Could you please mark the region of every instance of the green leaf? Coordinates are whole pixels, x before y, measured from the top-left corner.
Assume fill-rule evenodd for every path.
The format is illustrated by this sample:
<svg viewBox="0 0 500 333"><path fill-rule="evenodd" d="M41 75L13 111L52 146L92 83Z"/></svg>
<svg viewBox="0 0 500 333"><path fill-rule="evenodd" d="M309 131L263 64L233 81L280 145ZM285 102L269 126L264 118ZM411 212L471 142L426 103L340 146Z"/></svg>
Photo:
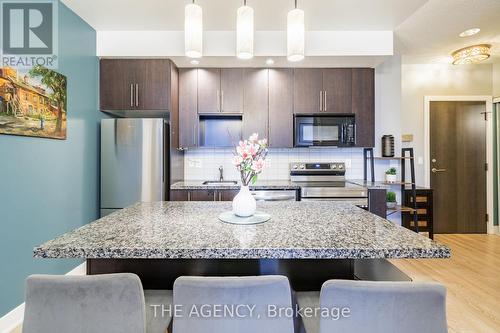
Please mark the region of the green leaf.
<svg viewBox="0 0 500 333"><path fill-rule="evenodd" d="M252 184L255 184L257 180L258 176L257 178L257 174L256 174L252 176L251 180Z"/></svg>

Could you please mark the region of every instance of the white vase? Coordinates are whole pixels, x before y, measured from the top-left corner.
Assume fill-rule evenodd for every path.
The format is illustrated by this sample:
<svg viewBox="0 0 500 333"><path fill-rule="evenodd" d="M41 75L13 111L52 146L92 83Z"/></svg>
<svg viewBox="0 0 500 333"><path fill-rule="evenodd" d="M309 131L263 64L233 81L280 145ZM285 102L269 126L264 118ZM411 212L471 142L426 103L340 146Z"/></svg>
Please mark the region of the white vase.
<svg viewBox="0 0 500 333"><path fill-rule="evenodd" d="M232 205L233 213L238 216L242 217L246 217L251 216L255 213L256 209L256 202L249 189L249 186L241 186L240 190L233 200Z"/></svg>
<svg viewBox="0 0 500 333"><path fill-rule="evenodd" d="M393 183L397 182L397 175L387 174L386 175L386 182L389 183Z"/></svg>

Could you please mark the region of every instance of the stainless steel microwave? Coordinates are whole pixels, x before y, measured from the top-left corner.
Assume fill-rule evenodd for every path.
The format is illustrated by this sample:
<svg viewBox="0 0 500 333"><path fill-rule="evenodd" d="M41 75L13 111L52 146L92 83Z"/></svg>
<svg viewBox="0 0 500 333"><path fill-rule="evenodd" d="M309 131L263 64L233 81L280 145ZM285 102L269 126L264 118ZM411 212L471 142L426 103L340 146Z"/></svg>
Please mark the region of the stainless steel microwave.
<svg viewBox="0 0 500 333"><path fill-rule="evenodd" d="M355 138L356 136L355 115L326 115L295 115L294 120L294 147L301 147L328 146L335 147L347 147L354 146L356 142Z"/></svg>

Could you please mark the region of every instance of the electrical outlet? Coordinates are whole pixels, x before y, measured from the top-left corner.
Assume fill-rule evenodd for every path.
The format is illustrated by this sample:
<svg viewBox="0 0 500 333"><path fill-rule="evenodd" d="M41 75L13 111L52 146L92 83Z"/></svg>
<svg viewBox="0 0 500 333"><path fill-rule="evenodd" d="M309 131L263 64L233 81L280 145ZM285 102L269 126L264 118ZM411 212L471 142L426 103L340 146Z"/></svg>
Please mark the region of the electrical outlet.
<svg viewBox="0 0 500 333"><path fill-rule="evenodd" d="M424 160L423 157L419 156L417 160L417 164L422 165L424 164Z"/></svg>
<svg viewBox="0 0 500 333"><path fill-rule="evenodd" d="M351 159L347 159L346 158L345 163L346 168L351 168L352 162L352 160Z"/></svg>

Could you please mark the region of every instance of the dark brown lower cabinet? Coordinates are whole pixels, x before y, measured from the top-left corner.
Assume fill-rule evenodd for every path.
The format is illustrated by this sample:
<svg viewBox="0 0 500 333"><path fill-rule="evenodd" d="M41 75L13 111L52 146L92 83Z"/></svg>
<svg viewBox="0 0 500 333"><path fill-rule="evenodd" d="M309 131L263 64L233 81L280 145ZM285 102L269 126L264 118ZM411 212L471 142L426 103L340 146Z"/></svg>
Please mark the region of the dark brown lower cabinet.
<svg viewBox="0 0 500 333"><path fill-rule="evenodd" d="M238 192L238 190L170 190L170 201L232 201Z"/></svg>

